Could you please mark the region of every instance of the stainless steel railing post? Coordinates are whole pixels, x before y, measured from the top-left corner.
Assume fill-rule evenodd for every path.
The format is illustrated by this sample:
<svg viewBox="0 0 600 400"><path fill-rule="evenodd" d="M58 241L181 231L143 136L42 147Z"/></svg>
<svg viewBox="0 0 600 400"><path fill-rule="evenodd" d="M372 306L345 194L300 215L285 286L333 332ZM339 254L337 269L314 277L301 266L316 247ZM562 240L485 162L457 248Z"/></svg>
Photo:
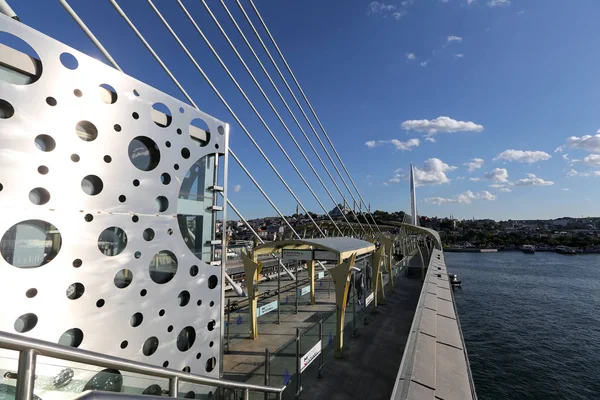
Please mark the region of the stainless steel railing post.
<svg viewBox="0 0 600 400"><path fill-rule="evenodd" d="M169 397L173 398L177 398L178 392L178 387L179 381L178 377L172 377L170 378L169 379Z"/></svg>
<svg viewBox="0 0 600 400"><path fill-rule="evenodd" d="M296 295L295 310L295 314L298 314L299 304L298 284L299 278L298 272L299 266L300 261L297 261L296 264L296 278L295 285Z"/></svg>
<svg viewBox="0 0 600 400"><path fill-rule="evenodd" d="M296 328L296 396L294 396L298 399L300 398L300 394L302 389L301 384L300 358L301 348L301 332L299 328Z"/></svg>
<svg viewBox="0 0 600 400"><path fill-rule="evenodd" d="M228 313L227 316L227 326L226 333L227 337L226 352L230 354L230 335L231 315L231 299L228 299L227 306Z"/></svg>
<svg viewBox="0 0 600 400"><path fill-rule="evenodd" d="M281 324L280 318L281 298L281 294L280 296L281 290L281 266L278 262L277 269L277 320L277 324ZM296 280L297 282L297 278L296 276Z"/></svg>
<svg viewBox="0 0 600 400"><path fill-rule="evenodd" d="M319 357L318 378L322 378L322 372L324 364L324 357L323 353L324 349L323 338L323 314L319 312L319 336L318 340L321 341L321 351Z"/></svg>
<svg viewBox="0 0 600 400"><path fill-rule="evenodd" d="M250 393L249 388L247 388L243 390L243 400L249 400L250 398Z"/></svg>
<svg viewBox="0 0 600 400"><path fill-rule="evenodd" d="M34 398L33 391L34 393L36 360L36 352L30 348L26 350L21 350L19 354L17 383L16 386L16 398L20 400L33 400Z"/></svg>
<svg viewBox="0 0 600 400"><path fill-rule="evenodd" d="M271 357L270 352L268 348L266 348L265 351L265 370L264 385L269 387L270 383L270 359ZM266 392L265 391L264 396L265 400L268 400L269 396L270 395Z"/></svg>

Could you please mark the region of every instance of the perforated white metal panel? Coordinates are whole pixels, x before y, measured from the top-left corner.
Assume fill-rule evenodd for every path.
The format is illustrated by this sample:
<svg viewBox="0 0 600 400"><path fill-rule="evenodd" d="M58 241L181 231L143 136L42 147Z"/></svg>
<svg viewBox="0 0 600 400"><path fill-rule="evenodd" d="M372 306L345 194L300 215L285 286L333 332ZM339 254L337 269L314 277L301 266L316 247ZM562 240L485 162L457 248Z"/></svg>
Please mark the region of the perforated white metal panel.
<svg viewBox="0 0 600 400"><path fill-rule="evenodd" d="M76 345L81 348L180 370L189 367L192 373L218 377L221 333L221 267L202 262L185 243L177 220L178 204L189 214L194 198L178 199L185 176L196 167L214 166L212 154L227 155L228 128L226 124L7 17L0 16L0 31L9 32L29 44L39 56L42 68L41 76L33 84L18 84L0 80L0 244L2 252L0 259L0 329L54 342ZM209 135L204 143L190 137L190 121L200 117L208 126ZM197 214L212 218L204 198L198 198ZM170 122L164 113L152 113L154 103L163 103L172 115ZM218 361L213 370L207 372L207 361L214 357ZM207 170L206 188L212 184L212 170ZM104 84L114 88L115 95L99 87Z"/></svg>

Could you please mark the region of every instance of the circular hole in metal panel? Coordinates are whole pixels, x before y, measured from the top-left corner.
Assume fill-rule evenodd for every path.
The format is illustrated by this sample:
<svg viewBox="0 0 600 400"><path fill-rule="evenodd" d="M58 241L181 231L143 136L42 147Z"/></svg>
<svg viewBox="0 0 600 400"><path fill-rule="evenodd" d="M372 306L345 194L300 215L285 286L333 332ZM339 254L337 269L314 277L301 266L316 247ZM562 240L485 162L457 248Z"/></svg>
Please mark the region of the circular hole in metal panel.
<svg viewBox="0 0 600 400"><path fill-rule="evenodd" d="M32 298L36 296L38 292L39 291L35 288L31 288L26 291L26 297L28 298Z"/></svg>
<svg viewBox="0 0 600 400"><path fill-rule="evenodd" d="M76 88L73 92L76 97L82 97L83 94L81 90L77 89Z"/></svg>
<svg viewBox="0 0 600 400"><path fill-rule="evenodd" d="M195 118L190 122L189 131L190 137L197 143L202 147L206 146L210 141L210 136L211 134L208 125L205 121L200 118Z"/></svg>
<svg viewBox="0 0 600 400"><path fill-rule="evenodd" d="M2 99L0 99L0 119L7 119L11 118L14 114L15 111L13 106L7 101Z"/></svg>
<svg viewBox="0 0 600 400"><path fill-rule="evenodd" d="M49 172L49 168L46 166L42 165L38 167L38 172L43 175L45 175Z"/></svg>
<svg viewBox="0 0 600 400"><path fill-rule="evenodd" d="M71 161L75 162L79 162L80 160L80 156L76 154L72 154L70 157Z"/></svg>
<svg viewBox="0 0 600 400"><path fill-rule="evenodd" d="M178 265L176 256L171 251L163 250L156 254L153 258L149 266L150 277L155 283L162 284L169 282L175 275L177 271Z"/></svg>
<svg viewBox="0 0 600 400"><path fill-rule="evenodd" d="M104 255L109 256L115 256L123 252L127 245L127 236L124 230L118 227L109 227L103 231L100 235L98 239L98 248Z"/></svg>
<svg viewBox="0 0 600 400"><path fill-rule="evenodd" d="M38 135L35 139L35 144L38 149L44 152L49 152L55 149L56 145L56 143L54 139L50 136L45 134L40 134L42 135Z"/></svg>
<svg viewBox="0 0 600 400"><path fill-rule="evenodd" d="M92 222L94 218L93 215L88 213L84 216L84 220L87 222Z"/></svg>
<svg viewBox="0 0 600 400"><path fill-rule="evenodd" d="M139 221L139 217L137 215L133 215L132 217L132 221L135 223L137 223Z"/></svg>
<svg viewBox="0 0 600 400"><path fill-rule="evenodd" d="M82 260L80 259L75 259L72 264L74 268L78 268L81 267L82 263Z"/></svg>
<svg viewBox="0 0 600 400"><path fill-rule="evenodd" d="M155 204L157 211L161 212L165 212L168 209L169 205L168 199L164 196L158 196L155 201Z"/></svg>
<svg viewBox="0 0 600 400"><path fill-rule="evenodd" d="M91 196L98 195L103 189L103 182L98 176L94 175L88 175L82 179L81 186L82 190L87 194Z"/></svg>
<svg viewBox="0 0 600 400"><path fill-rule="evenodd" d="M196 339L196 332L194 328L190 326L187 326L180 332L177 338L177 348L183 352L189 350L193 345Z"/></svg>
<svg viewBox="0 0 600 400"><path fill-rule="evenodd" d="M139 114L137 112L133 112L132 115L133 118L137 120L138 118L139 120Z"/></svg>
<svg viewBox="0 0 600 400"><path fill-rule="evenodd" d="M153 336L147 339L146 340L143 345L142 350L143 354L146 356L150 356L155 353L158 348L159 344L159 339Z"/></svg>
<svg viewBox="0 0 600 400"><path fill-rule="evenodd" d="M199 271L199 269L197 265L192 265L194 266L190 267L190 275L193 277L197 275Z"/></svg>
<svg viewBox="0 0 600 400"><path fill-rule="evenodd" d="M213 331L216 325L216 321L215 320L211 320L207 325L207 329L210 331Z"/></svg>
<svg viewBox="0 0 600 400"><path fill-rule="evenodd" d="M148 228L143 231L143 239L146 241L150 241L154 239L155 235L154 229Z"/></svg>
<svg viewBox="0 0 600 400"><path fill-rule="evenodd" d="M182 307L187 305L189 303L191 296L189 292L184 290L178 295L179 305L180 306Z"/></svg>
<svg viewBox="0 0 600 400"><path fill-rule="evenodd" d="M115 124L113 127L113 128L116 132L120 132L122 129L122 128L119 124Z"/></svg>
<svg viewBox="0 0 600 400"><path fill-rule="evenodd" d="M207 360L205 370L206 368L206 372L211 372L215 369L216 365L216 359L217 358L213 357Z"/></svg>
<svg viewBox="0 0 600 400"><path fill-rule="evenodd" d="M53 107L57 105L57 100L53 97L47 97L46 100L46 102L48 105Z"/></svg>
<svg viewBox="0 0 600 400"><path fill-rule="evenodd" d="M119 202L123 203L124 202L126 201L126 196L122 195L121 194L118 198Z"/></svg>
<svg viewBox="0 0 600 400"><path fill-rule="evenodd" d="M127 269L122 269L116 273L114 279L114 283L117 288L122 289L128 287L131 283L133 279L133 274L131 270Z"/></svg>
<svg viewBox="0 0 600 400"><path fill-rule="evenodd" d="M220 125L219 125L217 129L217 130L220 135L224 135L225 131L224 127Z"/></svg>
<svg viewBox="0 0 600 400"><path fill-rule="evenodd" d="M96 306L99 308L103 307L105 305L105 301L104 299L100 299L96 302Z"/></svg>
<svg viewBox="0 0 600 400"><path fill-rule="evenodd" d="M63 52L59 57L59 58L61 62L64 67L70 70L74 70L77 69L79 64L76 58L71 54L67 52Z"/></svg>
<svg viewBox="0 0 600 400"><path fill-rule="evenodd" d="M37 325L38 319L36 315L32 313L28 313L22 315L15 321L14 326L15 331L19 333L25 333L30 331Z"/></svg>
<svg viewBox="0 0 600 400"><path fill-rule="evenodd" d="M161 159L160 151L156 143L150 138L143 136L138 136L131 141L128 148L128 154L131 161L135 167L143 171L150 171L157 167Z"/></svg>
<svg viewBox="0 0 600 400"><path fill-rule="evenodd" d="M140 251L136 251L134 254L134 257L137 259L141 258L141 253Z"/></svg>
<svg viewBox="0 0 600 400"><path fill-rule="evenodd" d="M142 392L142 395L151 395L155 396L162 397L163 392L161 386L157 384L153 384L149 386Z"/></svg>
<svg viewBox="0 0 600 400"><path fill-rule="evenodd" d="M181 153L181 154L184 159L188 159L191 155L190 150L186 148L182 148Z"/></svg>
<svg viewBox="0 0 600 400"><path fill-rule="evenodd" d="M143 314L139 312L135 312L130 318L130 323L132 327L138 327L143 321Z"/></svg>
<svg viewBox="0 0 600 400"><path fill-rule="evenodd" d="M6 32L0 32L0 44L5 46L16 52L15 55L19 58L25 61L26 74L11 74L3 73L0 79L8 83L16 85L26 85L34 83L41 77L42 71L42 65L40 56L37 53L28 43L18 37Z"/></svg>
<svg viewBox="0 0 600 400"><path fill-rule="evenodd" d="M140 292L140 296L142 297L146 296L147 292L147 290L146 289L142 289Z"/></svg>
<svg viewBox="0 0 600 400"><path fill-rule="evenodd" d="M7 263L20 268L32 268L39 267L48 263L54 259L59 253L62 243L62 239L60 233L55 226L47 222L39 220L28 220L16 224L7 230L0 241L0 252Z"/></svg>
<svg viewBox="0 0 600 400"><path fill-rule="evenodd" d="M115 89L110 85L106 84L101 84L99 87L99 96L102 101L107 104L113 104L117 101L118 97L118 96Z"/></svg>
<svg viewBox="0 0 600 400"><path fill-rule="evenodd" d="M133 92L134 96L139 97L140 95L138 90L134 89Z"/></svg>
<svg viewBox="0 0 600 400"><path fill-rule="evenodd" d="M105 155L103 158L104 162L109 163L113 162L112 161L112 157L108 155Z"/></svg>
<svg viewBox="0 0 600 400"><path fill-rule="evenodd" d="M163 185L168 185L171 181L171 177L168 173L164 173L162 174L161 175L161 183L165 184Z"/></svg>
<svg viewBox="0 0 600 400"><path fill-rule="evenodd" d="M141 184L140 183L138 179L134 179L133 181L133 185L136 187L137 187Z"/></svg>
<svg viewBox="0 0 600 400"><path fill-rule="evenodd" d="M160 317L164 316L165 314L165 310L163 309L161 309L158 314Z"/></svg>
<svg viewBox="0 0 600 400"><path fill-rule="evenodd" d="M128 345L128 341L126 340L125 340L121 342L120 347L121 349L125 349Z"/></svg>
<svg viewBox="0 0 600 400"><path fill-rule="evenodd" d="M218 279L216 275L211 275L208 280L208 285L209 289L215 289L218 283Z"/></svg>
<svg viewBox="0 0 600 400"><path fill-rule="evenodd" d="M153 104L152 109L151 115L152 119L155 123L157 125L164 128L170 126L172 119L172 115L170 109L163 103L158 102Z"/></svg>
<svg viewBox="0 0 600 400"><path fill-rule="evenodd" d="M79 121L76 126L76 133L79 138L85 141L92 141L96 139L98 135L98 131L95 125L88 121Z"/></svg>
<svg viewBox="0 0 600 400"><path fill-rule="evenodd" d="M121 374L118 370L112 369L104 369L92 377L85 385L82 390L82 392L90 390L96 390L106 392L121 392L123 388L123 378Z"/></svg>
<svg viewBox="0 0 600 400"><path fill-rule="evenodd" d="M169 363L170 362L166 361L164 362L163 363L163 367L166 368L168 367Z"/></svg>
<svg viewBox="0 0 600 400"><path fill-rule="evenodd" d="M186 398L195 398L195 393L193 392L189 392L183 397ZM191 368L188 366L187 366L182 369L183 372L189 373L191 372Z"/></svg>
<svg viewBox="0 0 600 400"><path fill-rule="evenodd" d="M63 333L59 339L58 344L71 347L75 347L75 348L79 347L83 340L84 335L81 329L77 328L72 328Z"/></svg>
<svg viewBox="0 0 600 400"><path fill-rule="evenodd" d="M196 356L197 359L200 359L201 357L201 353L197 353Z"/></svg>
<svg viewBox="0 0 600 400"><path fill-rule="evenodd" d="M45 189L40 187L32 189L29 193L29 200L35 205L43 205L49 202L50 200L50 193Z"/></svg>
<svg viewBox="0 0 600 400"><path fill-rule="evenodd" d="M66 293L67 298L74 300L79 298L84 294L85 290L85 289L84 285L78 282L72 284L67 288Z"/></svg>
<svg viewBox="0 0 600 400"><path fill-rule="evenodd" d="M173 327L171 324L167 329L167 330L169 333L173 331Z"/></svg>

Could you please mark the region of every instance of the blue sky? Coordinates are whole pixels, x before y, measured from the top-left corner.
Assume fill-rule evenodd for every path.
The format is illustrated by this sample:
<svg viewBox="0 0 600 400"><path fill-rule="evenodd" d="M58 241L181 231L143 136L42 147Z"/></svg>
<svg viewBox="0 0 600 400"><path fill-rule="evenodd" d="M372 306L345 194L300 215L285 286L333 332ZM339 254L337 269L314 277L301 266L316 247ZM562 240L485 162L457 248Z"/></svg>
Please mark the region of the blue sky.
<svg viewBox="0 0 600 400"><path fill-rule="evenodd" d="M600 4L594 0L571 2L552 0L413 0L376 2L352 0L255 1L367 202L375 209L393 211L408 208L407 172L410 161L417 167L419 213L464 218L548 218L564 216L600 215L597 199L600 192L600 130L598 84L600 33L596 27ZM231 123L231 146L284 213L291 214L297 205L294 201L165 30L144 1L120 1L121 5L204 111ZM155 0L205 70L309 210L323 212L173 1ZM184 99L108 3L74 0L70 2L127 73L178 98ZM198 1L183 1L290 154L327 209L334 205L314 176ZM56 2L24 1L11 3L25 23L99 59L98 52ZM219 2L208 2L337 200L339 196L304 139L227 18ZM233 161L230 171L231 199L247 218L276 214ZM259 45L233 1L226 2L257 50ZM294 110L316 147L321 149L299 111ZM276 73L261 50L259 54L273 77ZM285 100L294 104L286 91ZM249 12L247 0L241 0Z"/></svg>

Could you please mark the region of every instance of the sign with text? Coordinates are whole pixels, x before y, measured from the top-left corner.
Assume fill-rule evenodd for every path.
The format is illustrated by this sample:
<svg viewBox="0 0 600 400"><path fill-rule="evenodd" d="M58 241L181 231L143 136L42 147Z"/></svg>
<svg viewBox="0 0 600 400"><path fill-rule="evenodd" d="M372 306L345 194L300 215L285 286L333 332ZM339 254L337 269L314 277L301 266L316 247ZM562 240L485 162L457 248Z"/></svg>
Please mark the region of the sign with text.
<svg viewBox="0 0 600 400"><path fill-rule="evenodd" d="M300 250L286 249L282 249L282 257L284 262L295 261L309 261L313 259L313 250Z"/></svg>
<svg viewBox="0 0 600 400"><path fill-rule="evenodd" d="M278 301L276 300L272 302L262 306L257 309L257 317L259 317L277 309L278 307Z"/></svg>
<svg viewBox="0 0 600 400"><path fill-rule="evenodd" d="M309 293L310 293L310 285L308 285L299 289L298 290L298 297L301 297Z"/></svg>
<svg viewBox="0 0 600 400"><path fill-rule="evenodd" d="M317 280L320 280L324 278L325 274L322 270L321 272L318 272L317 276Z"/></svg>
<svg viewBox="0 0 600 400"><path fill-rule="evenodd" d="M315 248L313 258L314 256L314 260L325 261L332 261L337 262L338 260L338 255L335 253L326 250L322 250L316 249Z"/></svg>
<svg viewBox="0 0 600 400"><path fill-rule="evenodd" d="M365 306L368 306L374 299L374 294L373 292L368 296L366 297L365 302Z"/></svg>
<svg viewBox="0 0 600 400"><path fill-rule="evenodd" d="M314 345L305 355L301 357L300 361L300 372L303 372L317 357L321 352L322 341L320 341Z"/></svg>

